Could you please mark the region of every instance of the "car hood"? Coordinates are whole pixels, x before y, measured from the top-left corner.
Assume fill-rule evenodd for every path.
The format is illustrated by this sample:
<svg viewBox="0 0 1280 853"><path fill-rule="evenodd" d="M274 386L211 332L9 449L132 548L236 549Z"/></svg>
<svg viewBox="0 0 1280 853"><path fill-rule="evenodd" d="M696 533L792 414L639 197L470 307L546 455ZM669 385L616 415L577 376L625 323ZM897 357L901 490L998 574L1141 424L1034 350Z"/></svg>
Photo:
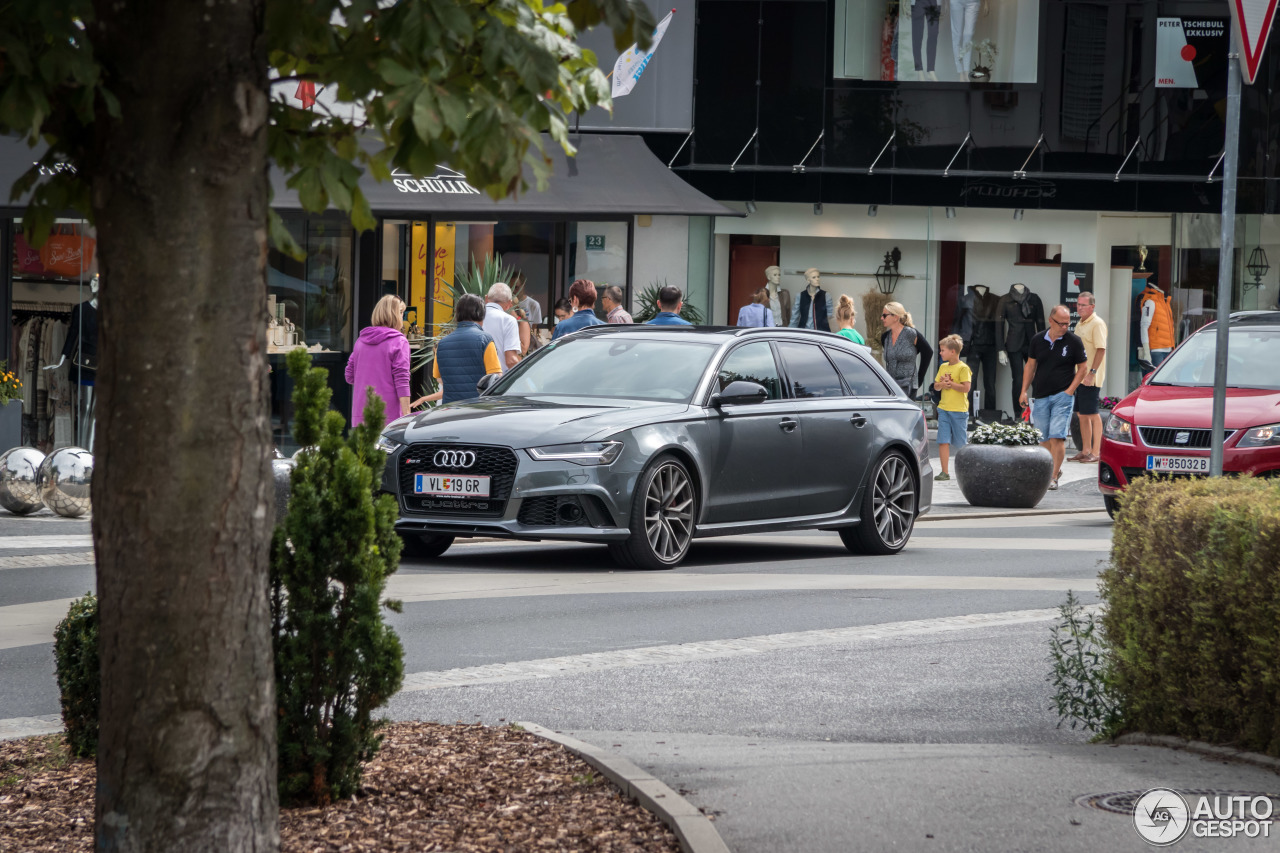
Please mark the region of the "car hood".
<svg viewBox="0 0 1280 853"><path fill-rule="evenodd" d="M451 442L508 445L514 447L530 447L602 439L618 432L644 424L676 417L687 412L690 407L684 403L658 403L632 400L560 397L488 397L441 407L394 423L386 431L403 442Z"/></svg>
<svg viewBox="0 0 1280 853"><path fill-rule="evenodd" d="M1116 406L1115 413L1142 426L1197 428L1211 428L1213 388L1155 385L1145 385ZM1239 429L1280 422L1280 391L1260 389L1227 388L1225 425L1228 430Z"/></svg>

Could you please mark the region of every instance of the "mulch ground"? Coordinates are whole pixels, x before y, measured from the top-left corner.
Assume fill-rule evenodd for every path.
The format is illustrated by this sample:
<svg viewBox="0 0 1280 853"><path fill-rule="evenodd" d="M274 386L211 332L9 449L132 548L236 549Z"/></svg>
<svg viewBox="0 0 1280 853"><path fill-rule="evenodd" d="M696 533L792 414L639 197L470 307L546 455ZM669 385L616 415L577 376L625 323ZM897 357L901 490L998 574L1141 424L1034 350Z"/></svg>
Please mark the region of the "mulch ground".
<svg viewBox="0 0 1280 853"><path fill-rule="evenodd" d="M370 851L430 851L468 853L556 850L610 853L677 853L679 841L654 815L629 800L588 765L561 747L516 728L398 722L386 728L383 748L365 768L361 794L323 808L281 809L281 850L289 853L366 853ZM70 760L61 734L0 742L0 851L39 853L91 851L96 772L92 760Z"/></svg>

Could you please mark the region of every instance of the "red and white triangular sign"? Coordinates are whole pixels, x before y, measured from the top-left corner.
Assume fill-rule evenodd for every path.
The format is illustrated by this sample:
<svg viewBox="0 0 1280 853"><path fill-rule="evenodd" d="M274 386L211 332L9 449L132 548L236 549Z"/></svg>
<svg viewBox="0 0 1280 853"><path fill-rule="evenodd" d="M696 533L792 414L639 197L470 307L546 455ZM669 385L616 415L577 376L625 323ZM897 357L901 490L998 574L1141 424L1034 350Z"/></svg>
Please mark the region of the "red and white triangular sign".
<svg viewBox="0 0 1280 853"><path fill-rule="evenodd" d="M1278 0L1231 0L1230 7L1238 45L1241 52L1240 68L1245 83L1252 84L1255 79L1273 22Z"/></svg>

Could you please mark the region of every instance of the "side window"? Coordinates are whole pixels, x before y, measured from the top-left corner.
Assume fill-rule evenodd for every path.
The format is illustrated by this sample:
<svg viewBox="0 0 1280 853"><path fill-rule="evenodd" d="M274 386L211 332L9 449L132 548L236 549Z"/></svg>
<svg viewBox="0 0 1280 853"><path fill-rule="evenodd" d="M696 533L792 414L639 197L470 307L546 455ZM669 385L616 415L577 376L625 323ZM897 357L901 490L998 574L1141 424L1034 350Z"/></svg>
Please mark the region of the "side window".
<svg viewBox="0 0 1280 853"><path fill-rule="evenodd" d="M792 395L797 398L825 398L846 396L843 386L835 369L818 346L795 343L779 343L779 348L791 387Z"/></svg>
<svg viewBox="0 0 1280 853"><path fill-rule="evenodd" d="M891 394L874 370L853 354L828 347L827 352L838 367L855 396L886 396Z"/></svg>
<svg viewBox="0 0 1280 853"><path fill-rule="evenodd" d="M769 400L781 399L782 393L782 385L771 347L767 342L760 341L741 346L731 352L722 365L717 375L718 391L723 391L728 384L734 381L746 381L758 383L766 388Z"/></svg>

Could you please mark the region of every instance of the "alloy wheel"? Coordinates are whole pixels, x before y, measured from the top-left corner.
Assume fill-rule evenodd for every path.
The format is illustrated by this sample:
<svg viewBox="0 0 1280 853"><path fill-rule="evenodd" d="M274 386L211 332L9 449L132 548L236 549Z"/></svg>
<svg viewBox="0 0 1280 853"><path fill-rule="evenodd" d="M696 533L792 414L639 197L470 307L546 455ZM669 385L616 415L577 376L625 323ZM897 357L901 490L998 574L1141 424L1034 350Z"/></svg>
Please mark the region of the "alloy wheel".
<svg viewBox="0 0 1280 853"><path fill-rule="evenodd" d="M668 462L660 467L651 478L645 496L644 520L647 539L654 554L664 562L673 562L681 558L689 545L693 533L694 491L687 475L679 465Z"/></svg>
<svg viewBox="0 0 1280 853"><path fill-rule="evenodd" d="M886 546L896 549L904 545L913 527L916 505L916 493L913 479L906 462L900 455L894 454L885 458L876 473L873 488L873 520L880 538Z"/></svg>

